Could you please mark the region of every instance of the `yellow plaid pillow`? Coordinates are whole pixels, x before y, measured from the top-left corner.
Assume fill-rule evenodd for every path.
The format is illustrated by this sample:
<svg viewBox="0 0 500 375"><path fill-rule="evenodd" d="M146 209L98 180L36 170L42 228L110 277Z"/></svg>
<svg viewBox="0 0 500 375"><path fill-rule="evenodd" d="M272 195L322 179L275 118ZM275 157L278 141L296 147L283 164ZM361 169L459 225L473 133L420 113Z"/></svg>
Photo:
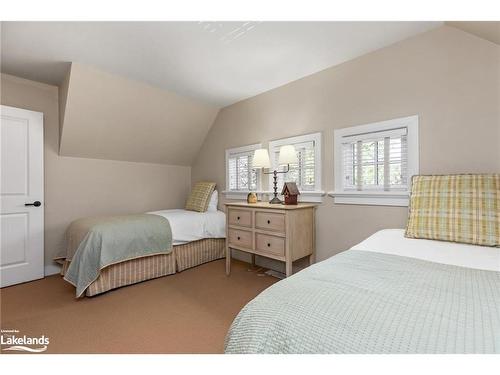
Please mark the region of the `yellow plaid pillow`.
<svg viewBox="0 0 500 375"><path fill-rule="evenodd" d="M187 200L185 208L187 210L195 211L199 212L203 212L207 211L210 200L212 193L215 189L216 183L212 182L197 182L193 188Z"/></svg>
<svg viewBox="0 0 500 375"><path fill-rule="evenodd" d="M500 246L500 174L468 174L460 175L414 176L412 182L408 221L405 236L411 238L419 238L448 241L487 246Z"/></svg>

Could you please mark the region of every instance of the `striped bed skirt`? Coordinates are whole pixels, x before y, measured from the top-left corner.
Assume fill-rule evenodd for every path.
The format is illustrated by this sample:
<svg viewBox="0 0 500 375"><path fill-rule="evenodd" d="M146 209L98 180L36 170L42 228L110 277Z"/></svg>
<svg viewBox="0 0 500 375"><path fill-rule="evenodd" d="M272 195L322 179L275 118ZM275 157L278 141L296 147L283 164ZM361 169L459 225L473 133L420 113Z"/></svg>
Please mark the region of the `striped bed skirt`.
<svg viewBox="0 0 500 375"><path fill-rule="evenodd" d="M169 275L215 260L220 259L225 257L225 238L210 238L174 246L173 251L169 254L154 255L130 260L111 265L101 270L100 275L87 289L85 295L89 297L97 295L113 289L164 276ZM61 275L64 275L69 266L70 261L65 261L62 266Z"/></svg>

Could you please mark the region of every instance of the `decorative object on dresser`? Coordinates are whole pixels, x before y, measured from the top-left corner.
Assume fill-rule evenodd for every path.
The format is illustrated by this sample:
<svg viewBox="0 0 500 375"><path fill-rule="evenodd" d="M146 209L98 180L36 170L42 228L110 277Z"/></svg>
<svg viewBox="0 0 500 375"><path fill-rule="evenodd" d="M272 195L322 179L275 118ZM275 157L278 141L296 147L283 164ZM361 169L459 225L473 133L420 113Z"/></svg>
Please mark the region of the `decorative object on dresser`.
<svg viewBox="0 0 500 375"><path fill-rule="evenodd" d="M257 198L257 194L254 192L249 192L247 196L247 203L252 204L257 203L258 199Z"/></svg>
<svg viewBox="0 0 500 375"><path fill-rule="evenodd" d="M274 198L268 203L273 204L282 204L281 200L278 198L277 185L277 175L283 173L289 172L290 168L290 164L294 164L298 163L298 160L295 148L293 145L285 145L280 148L278 164L281 165L286 165L286 170L281 171L275 170L271 172L262 172L265 174L273 174ZM255 151L254 156L252 163L253 168L270 168L270 163L269 154L267 149L259 149Z"/></svg>
<svg viewBox="0 0 500 375"><path fill-rule="evenodd" d="M296 205L280 206L265 202L259 202L255 204L249 204L245 202L234 202L225 204L227 208L226 225L227 229L226 250L226 274L230 275L231 257L231 250L235 249L252 254L252 263L255 264L255 256L257 255L285 262L286 277L292 275L292 262L305 257L309 257L309 264L314 263L315 247L315 205L308 203L300 203Z"/></svg>
<svg viewBox="0 0 500 375"><path fill-rule="evenodd" d="M285 182L281 193L285 197L284 204L287 205L297 205L297 200L300 193L297 186L295 182Z"/></svg>

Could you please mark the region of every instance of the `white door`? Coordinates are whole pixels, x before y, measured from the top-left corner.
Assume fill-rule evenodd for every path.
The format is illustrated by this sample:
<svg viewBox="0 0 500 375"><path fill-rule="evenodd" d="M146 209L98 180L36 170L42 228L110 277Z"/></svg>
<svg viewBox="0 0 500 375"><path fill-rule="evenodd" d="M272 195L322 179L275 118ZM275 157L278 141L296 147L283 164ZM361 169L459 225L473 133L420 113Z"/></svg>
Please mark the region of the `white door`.
<svg viewBox="0 0 500 375"><path fill-rule="evenodd" d="M0 287L7 286L44 277L44 243L43 232L44 228L43 189L43 114L41 113L2 105L0 109L1 118L0 145L0 165L1 169L0 194Z"/></svg>

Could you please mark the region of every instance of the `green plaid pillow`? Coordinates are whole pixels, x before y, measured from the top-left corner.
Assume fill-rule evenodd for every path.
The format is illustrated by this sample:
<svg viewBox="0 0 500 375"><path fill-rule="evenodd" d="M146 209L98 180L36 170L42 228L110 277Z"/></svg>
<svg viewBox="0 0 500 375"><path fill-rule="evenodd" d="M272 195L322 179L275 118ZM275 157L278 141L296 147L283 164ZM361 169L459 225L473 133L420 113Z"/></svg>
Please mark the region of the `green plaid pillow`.
<svg viewBox="0 0 500 375"><path fill-rule="evenodd" d="M459 175L413 176L412 181L408 221L405 236L411 238L419 238L448 241L487 246L500 246L500 174L467 174Z"/></svg>
<svg viewBox="0 0 500 375"><path fill-rule="evenodd" d="M207 211L211 196L215 188L216 184L213 182L197 182L193 188L187 200L185 208L187 210L195 211L199 212L203 212Z"/></svg>

